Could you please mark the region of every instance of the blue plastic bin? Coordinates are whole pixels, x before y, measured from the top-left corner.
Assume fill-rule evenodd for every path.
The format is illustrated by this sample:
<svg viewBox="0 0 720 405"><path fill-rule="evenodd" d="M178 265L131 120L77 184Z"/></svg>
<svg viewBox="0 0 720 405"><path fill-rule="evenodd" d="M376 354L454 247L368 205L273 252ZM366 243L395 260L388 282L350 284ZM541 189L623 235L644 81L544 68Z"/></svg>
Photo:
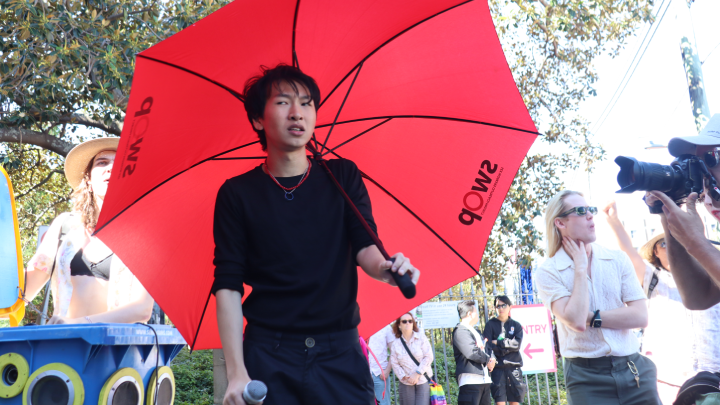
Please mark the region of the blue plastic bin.
<svg viewBox="0 0 720 405"><path fill-rule="evenodd" d="M141 405L147 401L149 391L154 389L157 377L153 373L157 367L168 365L186 343L176 328L161 325L119 324L84 324L80 325L57 325L31 326L0 329L0 405L20 404L32 402L31 393L27 388L35 381L37 386L40 377L49 377L42 381L47 393L52 385L64 383L60 380L73 373L65 368L53 364L59 363L73 370L82 381L74 381L75 399L71 404L89 404L104 403L99 396L103 390L105 397L115 395L114 403L128 403L128 398L121 402L121 389L115 390L111 385L117 386L135 384L142 393ZM49 405L66 401L61 389L55 399L42 400ZM19 387L24 377L23 393L12 395ZM143 380L141 385L128 376L138 375ZM78 403L81 388L84 392L84 399ZM155 334L149 326L155 329L160 342L156 342ZM28 366L23 366L23 361L17 357L22 357ZM41 402L38 398L39 390L34 402ZM149 387L152 377L154 386ZM174 378L172 384L174 398ZM169 395L165 392L166 402Z"/></svg>

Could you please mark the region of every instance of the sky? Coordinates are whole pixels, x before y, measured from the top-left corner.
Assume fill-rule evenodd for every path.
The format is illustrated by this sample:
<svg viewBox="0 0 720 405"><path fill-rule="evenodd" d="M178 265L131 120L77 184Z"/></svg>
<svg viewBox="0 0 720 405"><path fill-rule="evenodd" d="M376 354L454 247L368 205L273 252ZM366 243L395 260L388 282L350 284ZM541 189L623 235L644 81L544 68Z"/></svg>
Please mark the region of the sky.
<svg viewBox="0 0 720 405"><path fill-rule="evenodd" d="M657 29L633 75L609 114L602 122L601 114L609 104L629 68L650 24L640 26L617 57L599 56L595 63L599 78L596 84L597 96L591 97L582 104L579 113L590 121L596 141L606 149L608 159L594 166L594 172L589 176L583 171L568 174L565 180L568 188L584 191L592 204L601 209L611 198L616 200L620 217L629 231L633 231L633 242L638 246L652 236L652 230L661 230L658 218L648 213L641 199L643 193L625 194L614 194L619 188L616 179L618 168L613 159L620 155L634 157L641 161L668 164L673 160L666 149L645 150L651 142L666 145L672 137L697 135L692 113L686 78L680 51L681 23L677 18L681 7L686 7L686 0L655 0L655 14L662 7L650 34ZM708 104L711 115L720 108L720 26L717 22L720 11L720 0L696 0L690 10L697 49L702 65ZM599 243L611 247L618 246L601 213L595 220ZM709 219L707 227L715 225L715 219Z"/></svg>

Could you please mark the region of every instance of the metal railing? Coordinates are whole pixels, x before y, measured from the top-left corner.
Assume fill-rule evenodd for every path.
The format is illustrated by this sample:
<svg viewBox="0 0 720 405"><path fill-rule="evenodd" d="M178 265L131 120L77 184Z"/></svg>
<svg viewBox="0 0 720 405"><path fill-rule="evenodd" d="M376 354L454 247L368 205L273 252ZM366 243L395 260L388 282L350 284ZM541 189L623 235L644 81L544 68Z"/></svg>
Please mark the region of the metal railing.
<svg viewBox="0 0 720 405"><path fill-rule="evenodd" d="M510 282L499 288L494 281L491 290L483 278L475 277L457 285L434 298L430 302L454 301L459 300L477 300L481 316L478 326L482 331L488 320L493 317L494 308L493 300L498 295L506 295L512 300L514 305L541 303L537 296L537 292L529 276L523 279L518 273L509 278ZM433 370L436 381L443 385L448 404L457 404L457 383L454 373L454 360L451 342L452 328L424 330L434 350ZM528 390L527 397L523 403L537 405L566 404L562 374L555 372L524 375ZM388 387L391 403L398 404L398 381L391 372L388 382ZM561 362L558 362L558 368L561 372Z"/></svg>

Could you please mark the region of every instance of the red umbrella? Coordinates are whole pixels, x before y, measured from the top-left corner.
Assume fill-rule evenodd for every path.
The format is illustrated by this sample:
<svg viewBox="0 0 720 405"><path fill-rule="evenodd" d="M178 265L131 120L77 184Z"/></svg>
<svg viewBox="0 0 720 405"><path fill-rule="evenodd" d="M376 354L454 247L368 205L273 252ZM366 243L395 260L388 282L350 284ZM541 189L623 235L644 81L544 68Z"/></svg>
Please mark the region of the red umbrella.
<svg viewBox="0 0 720 405"><path fill-rule="evenodd" d="M227 178L246 172L265 159L238 96L246 79L259 73L260 65L295 64L317 80L323 97L318 114L316 134L328 158L340 157L354 160L364 174L381 240L391 253L402 251L423 272L415 299L405 300L398 290L360 275L361 335L367 337L398 316L453 285L476 274L489 233L516 172L537 133L511 75L497 37L487 4L483 1L415 0L351 1L328 0L237 0L183 31L139 54L131 95L112 179L98 225L98 235L130 267L194 349L219 348L214 297L209 294L213 278L212 217L217 190Z"/></svg>

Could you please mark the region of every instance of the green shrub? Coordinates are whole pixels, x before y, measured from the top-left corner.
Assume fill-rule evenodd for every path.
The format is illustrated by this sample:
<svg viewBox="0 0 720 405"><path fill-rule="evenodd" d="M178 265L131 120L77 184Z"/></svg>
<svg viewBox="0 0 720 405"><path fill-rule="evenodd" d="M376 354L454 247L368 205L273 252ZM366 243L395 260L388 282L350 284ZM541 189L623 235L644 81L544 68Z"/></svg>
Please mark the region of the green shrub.
<svg viewBox="0 0 720 405"><path fill-rule="evenodd" d="M176 388L175 404L182 405L213 405L213 354L212 350L204 350L191 352L185 347L173 361L171 367L175 376Z"/></svg>

